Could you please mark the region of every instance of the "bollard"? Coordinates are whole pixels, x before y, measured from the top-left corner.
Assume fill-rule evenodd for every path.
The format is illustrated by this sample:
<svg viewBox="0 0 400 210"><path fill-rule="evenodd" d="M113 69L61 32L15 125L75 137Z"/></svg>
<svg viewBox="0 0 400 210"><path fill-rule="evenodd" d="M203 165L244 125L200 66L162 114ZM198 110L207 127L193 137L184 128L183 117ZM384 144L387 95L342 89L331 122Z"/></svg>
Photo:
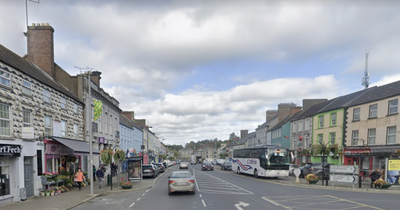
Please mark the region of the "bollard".
<svg viewBox="0 0 400 210"><path fill-rule="evenodd" d="M111 184L111 177L109 173L107 176L107 186L110 186Z"/></svg>
<svg viewBox="0 0 400 210"><path fill-rule="evenodd" d="M359 188L362 188L362 184L361 180L363 180L361 178L363 177L359 176L358 175Z"/></svg>

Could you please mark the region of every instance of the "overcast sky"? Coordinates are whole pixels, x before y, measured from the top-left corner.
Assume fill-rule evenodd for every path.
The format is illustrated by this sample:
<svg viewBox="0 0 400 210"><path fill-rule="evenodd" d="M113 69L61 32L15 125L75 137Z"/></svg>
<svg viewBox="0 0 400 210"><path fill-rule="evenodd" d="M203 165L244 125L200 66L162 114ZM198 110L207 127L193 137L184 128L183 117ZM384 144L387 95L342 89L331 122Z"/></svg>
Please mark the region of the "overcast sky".
<svg viewBox="0 0 400 210"><path fill-rule="evenodd" d="M265 110L276 109L279 103L295 103L302 107L302 99L321 98L332 98L363 89L361 82L365 69L365 53L369 52L368 66L371 86L386 84L400 79L400 1L268 1L234 0L230 1L148 0L134 1L84 0L40 0L39 4L28 1L28 23L48 23L54 28L55 62L72 75L81 73L74 66L94 68L102 72L101 87L119 101L121 110L134 111L137 118L146 120L158 137L168 144L184 144L191 141L217 138L225 141L233 131L239 136L241 130L246 129L252 132L265 121ZM23 34L26 30L26 17L25 0L0 0L0 43L21 56L26 55L26 39Z"/></svg>

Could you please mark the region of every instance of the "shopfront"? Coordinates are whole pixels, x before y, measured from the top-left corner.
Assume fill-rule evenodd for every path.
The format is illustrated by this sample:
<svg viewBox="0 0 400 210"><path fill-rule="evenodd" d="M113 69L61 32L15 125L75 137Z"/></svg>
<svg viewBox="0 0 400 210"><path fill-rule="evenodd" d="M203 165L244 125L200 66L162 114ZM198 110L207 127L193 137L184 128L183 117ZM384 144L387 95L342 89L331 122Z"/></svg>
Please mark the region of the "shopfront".
<svg viewBox="0 0 400 210"><path fill-rule="evenodd" d="M17 169L18 171L18 159L21 155L21 146L19 145L4 144L0 144L0 204L12 202L14 197L18 197L19 192L14 183L18 182Z"/></svg>
<svg viewBox="0 0 400 210"><path fill-rule="evenodd" d="M129 180L141 180L142 178L142 157L140 156L137 157L125 159L127 160L125 161L128 166L127 165L128 171L128 176Z"/></svg>

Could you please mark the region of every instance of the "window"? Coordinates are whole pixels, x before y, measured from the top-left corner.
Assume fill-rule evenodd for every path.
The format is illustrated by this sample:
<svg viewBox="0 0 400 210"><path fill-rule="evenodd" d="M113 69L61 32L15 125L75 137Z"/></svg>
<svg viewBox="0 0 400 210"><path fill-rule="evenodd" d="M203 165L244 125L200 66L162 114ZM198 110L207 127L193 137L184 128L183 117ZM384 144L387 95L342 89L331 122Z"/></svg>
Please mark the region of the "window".
<svg viewBox="0 0 400 210"><path fill-rule="evenodd" d="M67 132L67 122L63 120L61 120L61 137L66 137L66 132L67 134L66 130Z"/></svg>
<svg viewBox="0 0 400 210"><path fill-rule="evenodd" d="M31 86L31 83L25 80L23 80L22 91L23 93L27 95L31 95L31 88L32 90Z"/></svg>
<svg viewBox="0 0 400 210"><path fill-rule="evenodd" d="M73 104L73 109L74 113L76 113L77 115L78 111L78 105L77 104Z"/></svg>
<svg viewBox="0 0 400 210"><path fill-rule="evenodd" d="M335 141L336 137L336 133L334 132L332 133L330 133L330 145L334 145L336 142Z"/></svg>
<svg viewBox="0 0 400 210"><path fill-rule="evenodd" d="M297 123L295 122L293 122L293 132L297 132Z"/></svg>
<svg viewBox="0 0 400 210"><path fill-rule="evenodd" d="M387 144L395 144L396 142L396 126L390 126L392 127L388 127L387 130Z"/></svg>
<svg viewBox="0 0 400 210"><path fill-rule="evenodd" d="M43 90L43 100L48 103L51 103L51 93L47 90Z"/></svg>
<svg viewBox="0 0 400 210"><path fill-rule="evenodd" d="M1 69L0 70L0 84L10 87L11 87L11 78L10 73L7 72Z"/></svg>
<svg viewBox="0 0 400 210"><path fill-rule="evenodd" d="M353 121L359 121L360 119L360 108L354 108L353 111Z"/></svg>
<svg viewBox="0 0 400 210"><path fill-rule="evenodd" d="M354 146L358 145L359 136L359 132L358 130L354 130L353 132L352 130L352 146Z"/></svg>
<svg viewBox="0 0 400 210"><path fill-rule="evenodd" d="M9 136L11 135L11 131L10 122L11 121L10 114L10 106L5 104L0 104L0 135L4 135Z"/></svg>
<svg viewBox="0 0 400 210"><path fill-rule="evenodd" d="M0 174L1 180L0 184L1 184L0 192L0 196L9 195L10 193L10 183L12 184L14 184L10 182L11 172L11 167L10 169L11 162L11 158L9 157L4 157L0 158Z"/></svg>
<svg viewBox="0 0 400 210"><path fill-rule="evenodd" d="M398 112L398 99L393 100L389 101L389 107L388 114L397 114Z"/></svg>
<svg viewBox="0 0 400 210"><path fill-rule="evenodd" d="M337 114L336 113L332 113L331 116L331 126L336 126L337 120Z"/></svg>
<svg viewBox="0 0 400 210"><path fill-rule="evenodd" d="M319 121L319 125L318 123L319 127L317 128L323 128L324 126L324 116L320 116L318 117Z"/></svg>
<svg viewBox="0 0 400 210"><path fill-rule="evenodd" d="M108 129L107 116L105 115L106 116L104 120L105 125L104 128L104 133L107 134L108 133Z"/></svg>
<svg viewBox="0 0 400 210"><path fill-rule="evenodd" d="M300 120L299 123L299 131L303 131L303 120Z"/></svg>
<svg viewBox="0 0 400 210"><path fill-rule="evenodd" d="M370 105L369 108L369 118L376 118L377 116L377 106L379 105L375 104L372 104L374 105Z"/></svg>
<svg viewBox="0 0 400 210"><path fill-rule="evenodd" d="M372 129L368 129L368 145L373 145L375 144L376 134L376 129L374 128Z"/></svg>
<svg viewBox="0 0 400 210"><path fill-rule="evenodd" d="M102 115L100 115L98 119L98 132L102 132Z"/></svg>
<svg viewBox="0 0 400 210"><path fill-rule="evenodd" d="M61 104L61 108L66 109L67 107L67 100L65 98L61 97L60 104L61 102L60 106Z"/></svg>
<svg viewBox="0 0 400 210"><path fill-rule="evenodd" d="M308 119L310 118L306 119L305 124L305 130L311 130L310 127L310 119Z"/></svg>
<svg viewBox="0 0 400 210"><path fill-rule="evenodd" d="M323 142L323 134L318 134L318 144L322 144Z"/></svg>
<svg viewBox="0 0 400 210"><path fill-rule="evenodd" d="M48 137L52 136L52 118L50 116L46 116L44 117L45 119L45 136Z"/></svg>
<svg viewBox="0 0 400 210"><path fill-rule="evenodd" d="M29 110L25 109L23 109L23 127L31 127L31 112Z"/></svg>
<svg viewBox="0 0 400 210"><path fill-rule="evenodd" d="M76 124L74 124L74 129L73 127L74 131L74 139L78 139L79 135L78 134L78 125Z"/></svg>

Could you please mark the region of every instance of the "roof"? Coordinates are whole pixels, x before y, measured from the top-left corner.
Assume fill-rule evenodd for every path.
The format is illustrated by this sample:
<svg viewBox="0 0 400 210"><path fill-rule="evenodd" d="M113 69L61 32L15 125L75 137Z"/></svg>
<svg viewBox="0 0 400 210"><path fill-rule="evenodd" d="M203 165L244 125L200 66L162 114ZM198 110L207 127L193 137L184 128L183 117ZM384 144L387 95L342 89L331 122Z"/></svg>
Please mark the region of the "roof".
<svg viewBox="0 0 400 210"><path fill-rule="evenodd" d="M330 103L332 102L330 101L324 101L324 102L317 104L313 105L313 106L306 110L301 111L297 116L291 119L291 121L297 120L299 119L303 119L312 116L324 107Z"/></svg>
<svg viewBox="0 0 400 210"><path fill-rule="evenodd" d="M256 137L256 132L250 132L252 133L248 133L245 137L238 140L237 144L234 145L242 145L246 143L250 138L252 138Z"/></svg>
<svg viewBox="0 0 400 210"><path fill-rule="evenodd" d="M278 118L278 115L276 115L269 120L265 122L261 125L256 128L255 130L258 130L263 129L269 126L269 124L273 121Z"/></svg>
<svg viewBox="0 0 400 210"><path fill-rule="evenodd" d="M125 116L126 115L120 114L119 121L119 123L129 128L130 128L134 127L134 123Z"/></svg>
<svg viewBox="0 0 400 210"><path fill-rule="evenodd" d="M364 94L351 102L348 106L354 106L358 105L372 102L400 95L400 81L397 81L392 83L377 87L375 86L372 88L367 89L370 90Z"/></svg>
<svg viewBox="0 0 400 210"><path fill-rule="evenodd" d="M298 116L301 112L298 112L290 116L288 116L281 121L272 128L269 130L274 130L279 128L281 127L292 119L293 119Z"/></svg>
<svg viewBox="0 0 400 210"><path fill-rule="evenodd" d="M30 77L35 79L39 82L61 93L82 104L84 104L78 97L56 81L54 80L38 67L16 54L0 44L0 61L10 66L24 74L28 75Z"/></svg>

